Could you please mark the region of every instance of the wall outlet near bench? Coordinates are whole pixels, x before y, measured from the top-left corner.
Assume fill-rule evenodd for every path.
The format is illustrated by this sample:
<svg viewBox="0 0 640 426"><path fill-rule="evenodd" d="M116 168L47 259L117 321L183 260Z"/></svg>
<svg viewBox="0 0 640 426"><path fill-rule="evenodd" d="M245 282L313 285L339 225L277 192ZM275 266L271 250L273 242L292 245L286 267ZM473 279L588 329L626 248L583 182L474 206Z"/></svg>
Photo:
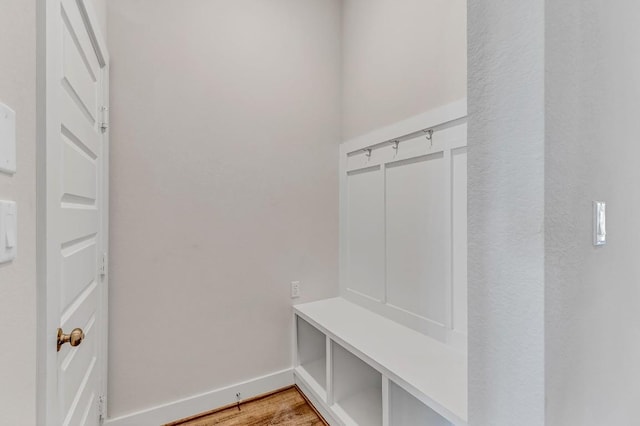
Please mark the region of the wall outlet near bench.
<svg viewBox="0 0 640 426"><path fill-rule="evenodd" d="M292 281L291 284L291 298L294 299L299 298L300 296L300 292L301 282L299 281Z"/></svg>

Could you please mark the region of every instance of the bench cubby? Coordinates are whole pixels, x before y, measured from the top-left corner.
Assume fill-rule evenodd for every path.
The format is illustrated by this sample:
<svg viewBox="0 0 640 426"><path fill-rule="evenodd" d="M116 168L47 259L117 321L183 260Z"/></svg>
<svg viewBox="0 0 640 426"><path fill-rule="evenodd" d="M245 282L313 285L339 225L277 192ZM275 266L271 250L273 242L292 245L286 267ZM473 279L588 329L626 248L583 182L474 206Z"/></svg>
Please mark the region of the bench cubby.
<svg viewBox="0 0 640 426"><path fill-rule="evenodd" d="M332 425L391 426L465 426L467 422L467 365L465 353L341 298L335 298L294 306L297 342L297 357L294 372L296 382Z"/></svg>
<svg viewBox="0 0 640 426"><path fill-rule="evenodd" d="M298 347L298 363L299 371L307 377L307 380L312 387L324 397L326 394L327 372L326 365L326 336L316 328L312 326L302 318L296 317L296 328Z"/></svg>
<svg viewBox="0 0 640 426"><path fill-rule="evenodd" d="M350 352L334 342L331 342L332 360L333 406L334 410L345 423L350 424L369 425L373 426L382 425L382 378L381 374Z"/></svg>
<svg viewBox="0 0 640 426"><path fill-rule="evenodd" d="M398 426L415 426L418 424L425 426L450 426L453 424L444 418L393 382L389 382L388 386L389 416L389 425ZM419 419L419 423L415 422Z"/></svg>

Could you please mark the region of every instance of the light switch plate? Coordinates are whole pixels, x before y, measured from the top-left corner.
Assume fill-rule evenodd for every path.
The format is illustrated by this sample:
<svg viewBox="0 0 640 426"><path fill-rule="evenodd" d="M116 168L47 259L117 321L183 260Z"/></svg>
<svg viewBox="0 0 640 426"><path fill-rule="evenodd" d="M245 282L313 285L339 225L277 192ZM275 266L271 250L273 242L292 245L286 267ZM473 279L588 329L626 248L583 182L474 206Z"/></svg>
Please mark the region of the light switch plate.
<svg viewBox="0 0 640 426"><path fill-rule="evenodd" d="M594 245L599 246L606 245L606 203L597 201L593 201L594 227Z"/></svg>
<svg viewBox="0 0 640 426"><path fill-rule="evenodd" d="M0 264L3 263L9 262L15 259L17 254L17 210L16 203L11 201L0 201Z"/></svg>
<svg viewBox="0 0 640 426"><path fill-rule="evenodd" d="M14 111L4 104L0 103L0 172L12 174L16 173L16 115Z"/></svg>

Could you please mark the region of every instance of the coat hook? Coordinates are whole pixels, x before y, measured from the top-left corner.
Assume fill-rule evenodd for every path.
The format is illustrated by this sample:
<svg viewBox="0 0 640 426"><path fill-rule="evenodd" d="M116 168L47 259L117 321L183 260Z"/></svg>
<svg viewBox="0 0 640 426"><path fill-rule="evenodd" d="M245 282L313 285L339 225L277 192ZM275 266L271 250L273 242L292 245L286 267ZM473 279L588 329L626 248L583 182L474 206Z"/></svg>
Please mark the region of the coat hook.
<svg viewBox="0 0 640 426"><path fill-rule="evenodd" d="M431 148L433 145L433 133L434 133L433 129L424 130L424 132L427 134L426 139L430 142Z"/></svg>
<svg viewBox="0 0 640 426"><path fill-rule="evenodd" d="M400 141L399 140L395 140L391 143L393 143L393 149L397 151L399 149L399 145Z"/></svg>
<svg viewBox="0 0 640 426"><path fill-rule="evenodd" d="M372 154L372 149L370 148L366 149L364 151L367 158L370 159Z"/></svg>

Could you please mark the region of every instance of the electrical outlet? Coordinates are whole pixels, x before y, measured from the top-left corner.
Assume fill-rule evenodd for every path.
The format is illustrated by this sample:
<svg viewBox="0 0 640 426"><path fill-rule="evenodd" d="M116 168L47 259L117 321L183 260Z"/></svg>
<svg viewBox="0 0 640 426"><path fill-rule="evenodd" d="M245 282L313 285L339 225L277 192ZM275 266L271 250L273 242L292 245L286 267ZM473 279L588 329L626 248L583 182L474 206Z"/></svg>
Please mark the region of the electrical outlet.
<svg viewBox="0 0 640 426"><path fill-rule="evenodd" d="M300 285L301 285L300 281L294 281L292 282L291 283L291 297L292 299L299 298L300 296Z"/></svg>

